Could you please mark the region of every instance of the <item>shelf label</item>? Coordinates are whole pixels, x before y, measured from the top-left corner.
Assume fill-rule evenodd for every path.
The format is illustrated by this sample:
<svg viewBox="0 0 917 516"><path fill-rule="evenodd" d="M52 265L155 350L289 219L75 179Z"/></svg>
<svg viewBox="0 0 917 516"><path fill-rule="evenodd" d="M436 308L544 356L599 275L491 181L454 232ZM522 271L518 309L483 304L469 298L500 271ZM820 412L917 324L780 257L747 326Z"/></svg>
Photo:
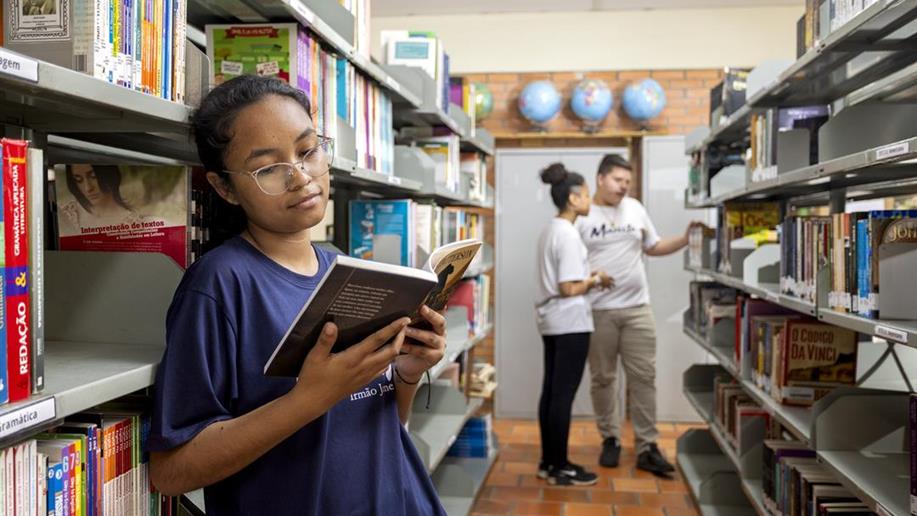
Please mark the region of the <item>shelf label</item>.
<svg viewBox="0 0 917 516"><path fill-rule="evenodd" d="M900 343L907 344L908 342L908 333L900 329L894 328L880 324L874 326L874 334L880 337Z"/></svg>
<svg viewBox="0 0 917 516"><path fill-rule="evenodd" d="M780 299L780 295L776 292L771 291L767 291L765 295L766 299L774 303L779 303Z"/></svg>
<svg viewBox="0 0 917 516"><path fill-rule="evenodd" d="M294 1L292 3L294 8L305 20L308 25L314 25L316 20L315 14L304 5L302 1Z"/></svg>
<svg viewBox="0 0 917 516"><path fill-rule="evenodd" d="M756 169L752 174L751 178L753 183L758 183L778 178L778 168L775 166L771 166L769 167L760 167Z"/></svg>
<svg viewBox="0 0 917 516"><path fill-rule="evenodd" d="M38 63L36 60L7 51L0 47L0 72L17 78L36 83L38 82Z"/></svg>
<svg viewBox="0 0 917 516"><path fill-rule="evenodd" d="M0 438L4 438L14 434L20 431L28 429L54 419L56 415L56 407L54 398L50 397L34 403L12 410L0 415Z"/></svg>
<svg viewBox="0 0 917 516"><path fill-rule="evenodd" d="M909 153L909 142L904 142L884 146L877 149L875 155L876 160L883 160Z"/></svg>
<svg viewBox="0 0 917 516"><path fill-rule="evenodd" d="M401 185L402 181L400 177L393 176L389 175L387 175L387 180L390 184Z"/></svg>
<svg viewBox="0 0 917 516"><path fill-rule="evenodd" d="M396 92L400 92L400 84L396 81L390 76L386 76L385 78L385 82L389 87L392 90Z"/></svg>

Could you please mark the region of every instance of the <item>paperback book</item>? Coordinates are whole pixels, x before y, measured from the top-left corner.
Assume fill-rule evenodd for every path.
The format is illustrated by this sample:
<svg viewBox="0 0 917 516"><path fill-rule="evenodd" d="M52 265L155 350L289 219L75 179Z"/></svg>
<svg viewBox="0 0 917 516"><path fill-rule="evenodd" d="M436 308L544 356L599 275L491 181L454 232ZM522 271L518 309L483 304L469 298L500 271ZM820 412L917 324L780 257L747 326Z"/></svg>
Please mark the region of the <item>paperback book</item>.
<svg viewBox="0 0 917 516"><path fill-rule="evenodd" d="M402 317L410 317L414 325L424 326L417 312L424 304L437 311L442 310L481 246L479 240L466 240L447 245L435 250L426 266L420 269L363 260L339 255L302 309L299 315L278 344L264 367L264 375L295 377L326 323L331 322L338 326L338 338L333 348L333 352L340 352L361 341L385 326Z"/></svg>

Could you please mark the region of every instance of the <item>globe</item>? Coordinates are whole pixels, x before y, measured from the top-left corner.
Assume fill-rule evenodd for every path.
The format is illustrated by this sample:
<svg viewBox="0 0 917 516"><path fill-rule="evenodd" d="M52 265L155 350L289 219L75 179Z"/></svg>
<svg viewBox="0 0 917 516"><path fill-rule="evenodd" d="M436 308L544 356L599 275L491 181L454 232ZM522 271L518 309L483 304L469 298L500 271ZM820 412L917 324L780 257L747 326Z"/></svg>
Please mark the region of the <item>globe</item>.
<svg viewBox="0 0 917 516"><path fill-rule="evenodd" d="M634 120L639 121L647 121L659 115L665 107L666 101L665 94L659 83L651 79L647 79L630 85L623 91L622 104L627 115Z"/></svg>
<svg viewBox="0 0 917 516"><path fill-rule="evenodd" d="M521 113L524 117L536 125L541 126L556 116L561 107L561 96L554 86L549 81L535 81L525 86L518 100L518 106Z"/></svg>
<svg viewBox="0 0 917 516"><path fill-rule="evenodd" d="M611 91L605 83L599 80L587 79L579 83L574 89L571 100L571 107L575 115L584 121L587 126L596 126L606 118L612 107L613 103L613 96Z"/></svg>
<svg viewBox="0 0 917 516"><path fill-rule="evenodd" d="M492 112L494 103L492 93L486 84L478 82L474 83L475 97L475 116L476 120L481 120L487 117Z"/></svg>

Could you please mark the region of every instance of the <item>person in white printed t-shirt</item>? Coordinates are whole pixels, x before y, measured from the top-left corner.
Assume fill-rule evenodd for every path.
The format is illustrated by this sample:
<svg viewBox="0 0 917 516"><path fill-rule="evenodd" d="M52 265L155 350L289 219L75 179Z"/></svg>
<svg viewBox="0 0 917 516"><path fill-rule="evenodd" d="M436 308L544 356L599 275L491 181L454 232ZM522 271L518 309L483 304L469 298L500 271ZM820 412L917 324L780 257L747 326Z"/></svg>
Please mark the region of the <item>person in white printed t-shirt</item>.
<svg viewBox="0 0 917 516"><path fill-rule="evenodd" d="M632 181L632 166L618 154L604 156L597 173L596 193L589 214L576 220L576 227L589 252L591 270L604 270L614 281L614 288L591 293L594 326L589 353L591 376L591 392L598 428L603 438L603 447L599 462L604 467L618 466L621 449L619 408L616 403L615 381L619 356L623 364L629 393L630 413L634 428L638 468L663 476L675 471L657 447L655 369L656 346L655 323L650 303L646 273L643 261L644 256L663 256L679 251L688 244L687 234L669 238L660 238L643 204L627 195ZM691 222L689 229L698 223Z"/></svg>
<svg viewBox="0 0 917 516"><path fill-rule="evenodd" d="M541 172L542 181L551 185L551 197L559 212L541 233L536 254L535 305L537 323L544 345L544 375L538 413L542 447L542 458L538 470L538 476L553 485L594 485L597 481L597 475L568 461L568 442L573 400L581 380L588 354L589 336L593 329L591 306L585 296L591 290L612 285L608 275L590 270L586 249L572 222L579 216L588 213L590 201L587 183L580 174L567 171L561 163L555 163Z"/></svg>

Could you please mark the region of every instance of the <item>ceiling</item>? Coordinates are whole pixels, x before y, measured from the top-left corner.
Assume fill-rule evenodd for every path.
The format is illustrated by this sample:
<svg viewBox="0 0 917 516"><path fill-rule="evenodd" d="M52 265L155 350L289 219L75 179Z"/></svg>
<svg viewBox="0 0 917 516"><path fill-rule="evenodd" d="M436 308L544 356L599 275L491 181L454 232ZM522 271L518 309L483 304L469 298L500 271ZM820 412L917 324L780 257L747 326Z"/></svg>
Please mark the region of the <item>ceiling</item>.
<svg viewBox="0 0 917 516"><path fill-rule="evenodd" d="M474 14L510 12L592 11L623 10L678 9L737 7L758 7L796 5L804 7L804 0L376 0L372 2L373 17L421 15Z"/></svg>

